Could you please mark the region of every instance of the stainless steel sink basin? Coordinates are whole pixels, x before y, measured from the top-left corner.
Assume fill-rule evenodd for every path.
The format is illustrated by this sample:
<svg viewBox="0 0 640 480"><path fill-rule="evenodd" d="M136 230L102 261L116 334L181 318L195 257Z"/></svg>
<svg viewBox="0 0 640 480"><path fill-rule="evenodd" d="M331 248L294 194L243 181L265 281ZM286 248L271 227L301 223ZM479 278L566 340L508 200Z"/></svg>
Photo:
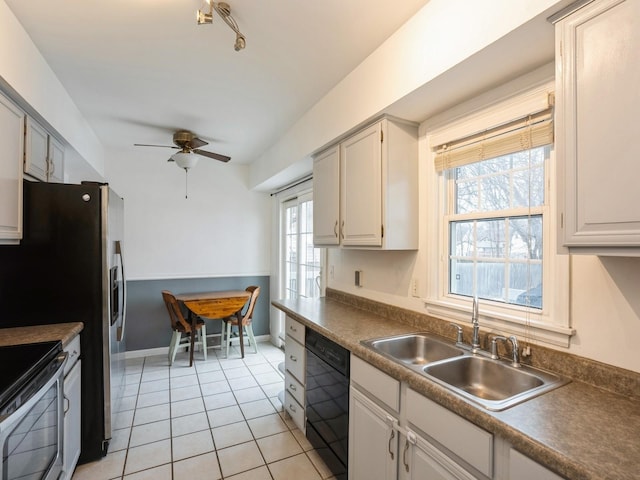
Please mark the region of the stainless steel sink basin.
<svg viewBox="0 0 640 480"><path fill-rule="evenodd" d="M551 373L525 366L516 368L507 363L485 357L466 355L466 356L425 366L422 370L428 377L468 399L481 405L490 410L502 410L565 384L565 380Z"/></svg>
<svg viewBox="0 0 640 480"><path fill-rule="evenodd" d="M487 353L473 355L468 349L464 349L443 338L425 333L409 334L368 340L361 343L393 361L399 363L463 397L489 410L499 411L530 399L567 383L566 380L551 373L523 365L517 368L506 361L489 358Z"/></svg>
<svg viewBox="0 0 640 480"><path fill-rule="evenodd" d="M463 355L464 351L431 335L420 333L411 334L364 341L363 344L392 359L403 363L409 365L421 366L425 364Z"/></svg>

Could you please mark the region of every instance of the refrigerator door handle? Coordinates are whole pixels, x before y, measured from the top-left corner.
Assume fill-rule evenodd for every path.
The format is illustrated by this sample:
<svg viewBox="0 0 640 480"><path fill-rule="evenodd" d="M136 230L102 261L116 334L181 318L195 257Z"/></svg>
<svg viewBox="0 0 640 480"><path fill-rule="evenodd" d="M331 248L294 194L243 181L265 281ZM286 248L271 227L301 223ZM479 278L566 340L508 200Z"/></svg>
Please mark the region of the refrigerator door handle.
<svg viewBox="0 0 640 480"><path fill-rule="evenodd" d="M122 341L124 338L126 320L127 298L127 285L126 280L122 242L118 240L115 243L116 256L117 254L120 258L120 264L122 276L123 289L123 293L122 322L117 331L117 341Z"/></svg>

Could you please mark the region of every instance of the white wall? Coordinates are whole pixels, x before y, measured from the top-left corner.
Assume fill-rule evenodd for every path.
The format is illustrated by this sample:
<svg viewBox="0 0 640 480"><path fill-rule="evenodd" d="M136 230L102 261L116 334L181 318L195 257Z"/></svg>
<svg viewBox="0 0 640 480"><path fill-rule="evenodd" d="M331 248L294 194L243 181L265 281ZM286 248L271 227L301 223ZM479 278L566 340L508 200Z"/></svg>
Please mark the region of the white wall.
<svg viewBox="0 0 640 480"><path fill-rule="evenodd" d="M552 28L545 20L546 12L559 9L569 0L521 0L517 1L491 0L476 1L460 0L431 0L413 17L314 106L277 142L252 165L250 183L252 187L267 188L277 186L271 179L298 164L309 166L308 155L360 123L376 115L391 105L423 87L536 17L543 16L540 20L551 32ZM488 68L477 71L475 75L478 86L487 77L515 69L528 62L542 64L545 60L536 57L539 53L531 46L540 40L533 34L527 34L502 44L497 54L510 57L505 61L496 61ZM438 94L429 101L439 102ZM515 46L520 49L516 52L508 52Z"/></svg>
<svg viewBox="0 0 640 480"><path fill-rule="evenodd" d="M39 121L43 121L48 129L66 141L72 151L69 155L73 158L80 156L90 164L89 170L94 169L100 176L104 171L104 151L97 137L85 120L64 88L20 24L4 1L0 0L0 86L8 87L21 98L13 98Z"/></svg>
<svg viewBox="0 0 640 480"><path fill-rule="evenodd" d="M253 192L248 189L248 167L203 158L188 174L188 190L189 198L185 199L185 171L166 161L171 152L165 153L158 150L139 148L135 152L107 150L106 175L112 188L125 199L125 237L128 266L128 277L133 280L140 279L208 277L251 275L270 275L271 208L270 197L266 193Z"/></svg>

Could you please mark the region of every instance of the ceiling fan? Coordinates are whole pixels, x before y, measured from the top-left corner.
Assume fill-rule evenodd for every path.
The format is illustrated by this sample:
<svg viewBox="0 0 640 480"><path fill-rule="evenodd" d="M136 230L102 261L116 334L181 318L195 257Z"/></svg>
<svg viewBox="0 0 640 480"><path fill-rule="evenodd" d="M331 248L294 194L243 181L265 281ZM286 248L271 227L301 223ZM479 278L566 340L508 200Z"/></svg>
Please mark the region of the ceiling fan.
<svg viewBox="0 0 640 480"><path fill-rule="evenodd" d="M209 144L209 143L197 137L193 133L186 130L178 130L173 135L173 142L175 146L147 144L134 144L134 146L170 148L180 150L180 151L172 155L168 160L169 162L174 161L176 165L185 170L186 175L189 169L194 167L197 164L199 156L203 156L224 162L230 161L230 157L198 148ZM188 198L187 185L185 182L185 199Z"/></svg>
<svg viewBox="0 0 640 480"><path fill-rule="evenodd" d="M198 160L197 155L207 157L227 163L230 157L198 148L209 144L207 142L197 137L193 133L186 130L178 130L173 135L173 142L175 146L146 144L134 144L135 146L154 147L159 147L176 149L181 150L169 157L168 161L175 161L178 166L186 170L195 166Z"/></svg>

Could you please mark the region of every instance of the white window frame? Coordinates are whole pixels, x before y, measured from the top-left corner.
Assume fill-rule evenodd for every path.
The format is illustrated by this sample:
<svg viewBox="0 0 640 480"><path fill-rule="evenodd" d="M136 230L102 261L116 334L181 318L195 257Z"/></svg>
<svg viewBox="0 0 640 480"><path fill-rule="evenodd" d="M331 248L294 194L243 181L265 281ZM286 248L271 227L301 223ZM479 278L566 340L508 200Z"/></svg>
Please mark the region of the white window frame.
<svg viewBox="0 0 640 480"><path fill-rule="evenodd" d="M288 205L295 203L299 208L301 203L306 202L313 202L313 198L312 191L306 191L283 200L280 206L280 225L281 223L280 236L280 288L281 298L286 298L286 293L289 288L286 284L286 266L287 262L285 249L286 247L285 237L287 229L285 212ZM320 286L319 284L320 297L324 294L325 281L324 276L325 267L324 269L326 249L320 249ZM300 262L298 258L297 264L298 268L297 277L300 282ZM298 253L300 250L300 244L298 241ZM298 240L300 237L300 232L298 232ZM297 295L300 290L298 285Z"/></svg>
<svg viewBox="0 0 640 480"><path fill-rule="evenodd" d="M554 89L553 81L549 81L520 91L515 95L482 105L477 99L457 107L455 112L461 112L456 118L432 127L427 124L426 146L427 150L426 183L428 208L427 219L427 295L425 303L429 314L442 318L464 322L470 322L471 298L449 293L449 229L446 221L448 194L446 172L438 173L434 167L435 147L527 115L535 111ZM569 255L558 255L556 201L557 195L555 150L552 146L548 163L545 167L545 204L543 215L543 309L530 308L486 300L480 300L480 322L484 328L498 332L517 335L532 343L546 343L568 347L570 338L575 332L571 327L569 312L570 279L569 274Z"/></svg>

